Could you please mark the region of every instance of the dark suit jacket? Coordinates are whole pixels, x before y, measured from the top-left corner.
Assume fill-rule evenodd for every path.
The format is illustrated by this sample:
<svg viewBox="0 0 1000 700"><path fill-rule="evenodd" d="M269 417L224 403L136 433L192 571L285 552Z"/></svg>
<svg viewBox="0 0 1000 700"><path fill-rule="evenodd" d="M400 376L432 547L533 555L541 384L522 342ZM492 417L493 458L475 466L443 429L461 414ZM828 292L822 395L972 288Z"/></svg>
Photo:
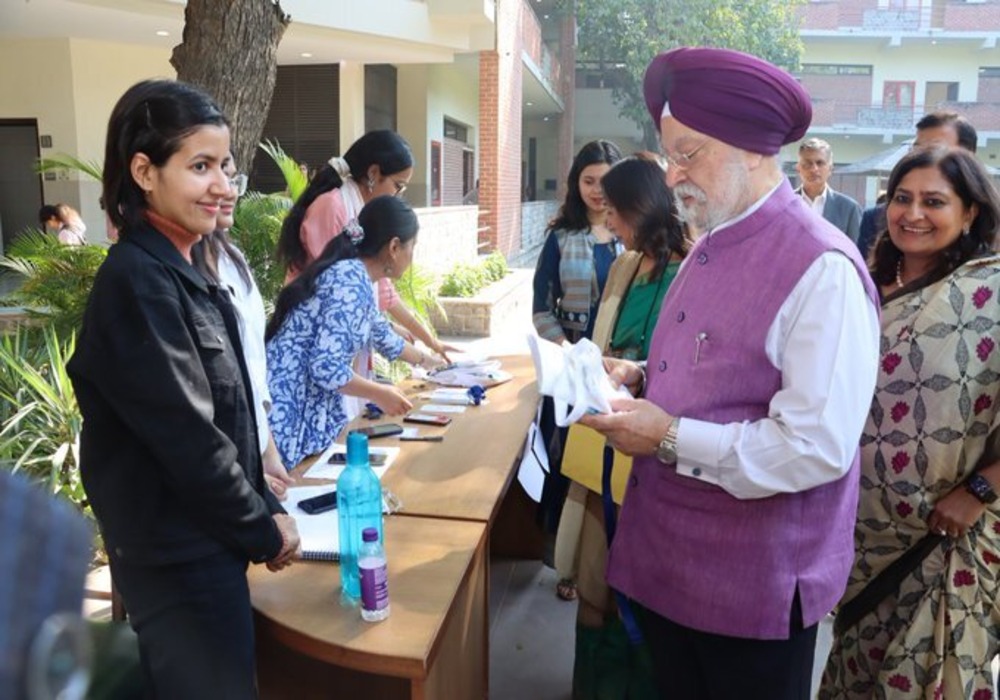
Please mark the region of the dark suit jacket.
<svg viewBox="0 0 1000 700"><path fill-rule="evenodd" d="M862 211L860 205L850 197L828 187L826 200L823 212L823 217L847 235L854 243L858 241ZM802 188L795 190L801 196Z"/></svg>
<svg viewBox="0 0 1000 700"><path fill-rule="evenodd" d="M867 209L863 212L859 237L857 242L859 250L864 258L866 259L878 236L882 231L886 229L886 205L883 203Z"/></svg>
<svg viewBox="0 0 1000 700"><path fill-rule="evenodd" d="M134 565L156 565L190 561L227 550L246 560L261 562L275 557L283 541L271 514L284 511L264 484L253 415L244 380L245 373L235 316L226 295L200 275L162 234L148 225L124 231L96 276L76 350L67 366L84 419L81 440L81 476L111 556Z"/></svg>

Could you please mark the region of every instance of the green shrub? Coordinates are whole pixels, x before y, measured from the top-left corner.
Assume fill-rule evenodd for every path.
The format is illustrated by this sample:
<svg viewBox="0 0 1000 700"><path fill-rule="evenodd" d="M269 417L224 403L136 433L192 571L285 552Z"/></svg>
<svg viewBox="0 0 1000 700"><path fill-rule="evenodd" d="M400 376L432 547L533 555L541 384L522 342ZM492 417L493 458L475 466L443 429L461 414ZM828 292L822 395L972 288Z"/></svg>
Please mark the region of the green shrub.
<svg viewBox="0 0 1000 700"><path fill-rule="evenodd" d="M451 271L444 276L439 292L440 296L465 298L475 296L484 286L501 279L509 273L509 268L506 260L502 253L495 251L475 264L460 263Z"/></svg>
<svg viewBox="0 0 1000 700"><path fill-rule="evenodd" d="M65 366L75 347L75 333L71 333L63 341L52 326L42 329L19 330L0 339L0 428L0 464L2 468L21 473L74 503L86 514L90 515L79 472L79 436L82 425L82 417Z"/></svg>
<svg viewBox="0 0 1000 700"><path fill-rule="evenodd" d="M489 281L492 282L498 281L504 277L509 273L509 268L505 256L499 251L495 251L487 256L482 263L486 272Z"/></svg>
<svg viewBox="0 0 1000 700"><path fill-rule="evenodd" d="M72 246L63 245L55 236L36 230L27 230L16 237L0 262L0 266L23 277L20 287L7 296L6 301L25 307L28 314L53 326L60 336L65 337L79 329L97 270L107 255L107 247L91 244Z"/></svg>
<svg viewBox="0 0 1000 700"><path fill-rule="evenodd" d="M459 263L453 270L445 275L439 291L440 296L451 297L471 297L478 293L480 289L487 284L487 276L483 266Z"/></svg>
<svg viewBox="0 0 1000 700"><path fill-rule="evenodd" d="M249 192L237 202L234 214L234 223L229 233L233 241L243 253L256 281L265 305L266 312L270 314L285 277L285 267L276 259L275 252L283 221L292 207L292 202L289 198L276 194L267 195L255 192Z"/></svg>

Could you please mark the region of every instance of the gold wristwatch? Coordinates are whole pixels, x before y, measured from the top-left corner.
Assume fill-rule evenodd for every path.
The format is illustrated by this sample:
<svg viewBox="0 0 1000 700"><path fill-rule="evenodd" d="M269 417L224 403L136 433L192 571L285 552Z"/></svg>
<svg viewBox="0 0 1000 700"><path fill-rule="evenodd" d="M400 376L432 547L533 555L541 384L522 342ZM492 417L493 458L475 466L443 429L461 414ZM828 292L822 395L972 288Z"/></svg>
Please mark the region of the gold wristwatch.
<svg viewBox="0 0 1000 700"><path fill-rule="evenodd" d="M679 418L674 417L669 424L665 435L660 442L655 454L657 458L661 463L669 465L675 465L678 459L677 450L677 439L679 428Z"/></svg>

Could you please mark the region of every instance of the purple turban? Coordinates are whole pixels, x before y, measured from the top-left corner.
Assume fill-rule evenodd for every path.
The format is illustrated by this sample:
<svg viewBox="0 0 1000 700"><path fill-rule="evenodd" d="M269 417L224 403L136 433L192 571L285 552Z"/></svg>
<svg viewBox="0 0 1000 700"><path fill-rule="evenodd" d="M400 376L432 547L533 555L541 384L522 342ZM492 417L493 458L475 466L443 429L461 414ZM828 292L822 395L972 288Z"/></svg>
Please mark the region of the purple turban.
<svg viewBox="0 0 1000 700"><path fill-rule="evenodd" d="M644 75L644 98L658 130L665 103L669 113L685 126L747 151L768 155L776 154L781 146L799 140L806 132L811 122L812 110L810 99L803 87L787 72L757 57L727 49L681 47L665 52L654 58Z"/></svg>

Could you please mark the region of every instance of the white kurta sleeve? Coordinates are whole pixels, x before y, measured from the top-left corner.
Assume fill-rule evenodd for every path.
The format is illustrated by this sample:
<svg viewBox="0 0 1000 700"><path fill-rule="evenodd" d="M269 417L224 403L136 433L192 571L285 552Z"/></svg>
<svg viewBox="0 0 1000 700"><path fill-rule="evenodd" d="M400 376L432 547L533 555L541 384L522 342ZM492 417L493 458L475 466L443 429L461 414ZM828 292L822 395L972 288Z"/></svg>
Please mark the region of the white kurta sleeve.
<svg viewBox="0 0 1000 700"><path fill-rule="evenodd" d="M720 424L680 417L677 473L718 485L739 499L761 498L784 492L800 492L840 479L849 469L859 445L859 439L870 407L878 371L880 329L877 309L868 298L851 260L838 252L828 252L816 259L793 289L767 332L765 352L782 376L781 388L771 400L767 418L752 422Z"/></svg>

